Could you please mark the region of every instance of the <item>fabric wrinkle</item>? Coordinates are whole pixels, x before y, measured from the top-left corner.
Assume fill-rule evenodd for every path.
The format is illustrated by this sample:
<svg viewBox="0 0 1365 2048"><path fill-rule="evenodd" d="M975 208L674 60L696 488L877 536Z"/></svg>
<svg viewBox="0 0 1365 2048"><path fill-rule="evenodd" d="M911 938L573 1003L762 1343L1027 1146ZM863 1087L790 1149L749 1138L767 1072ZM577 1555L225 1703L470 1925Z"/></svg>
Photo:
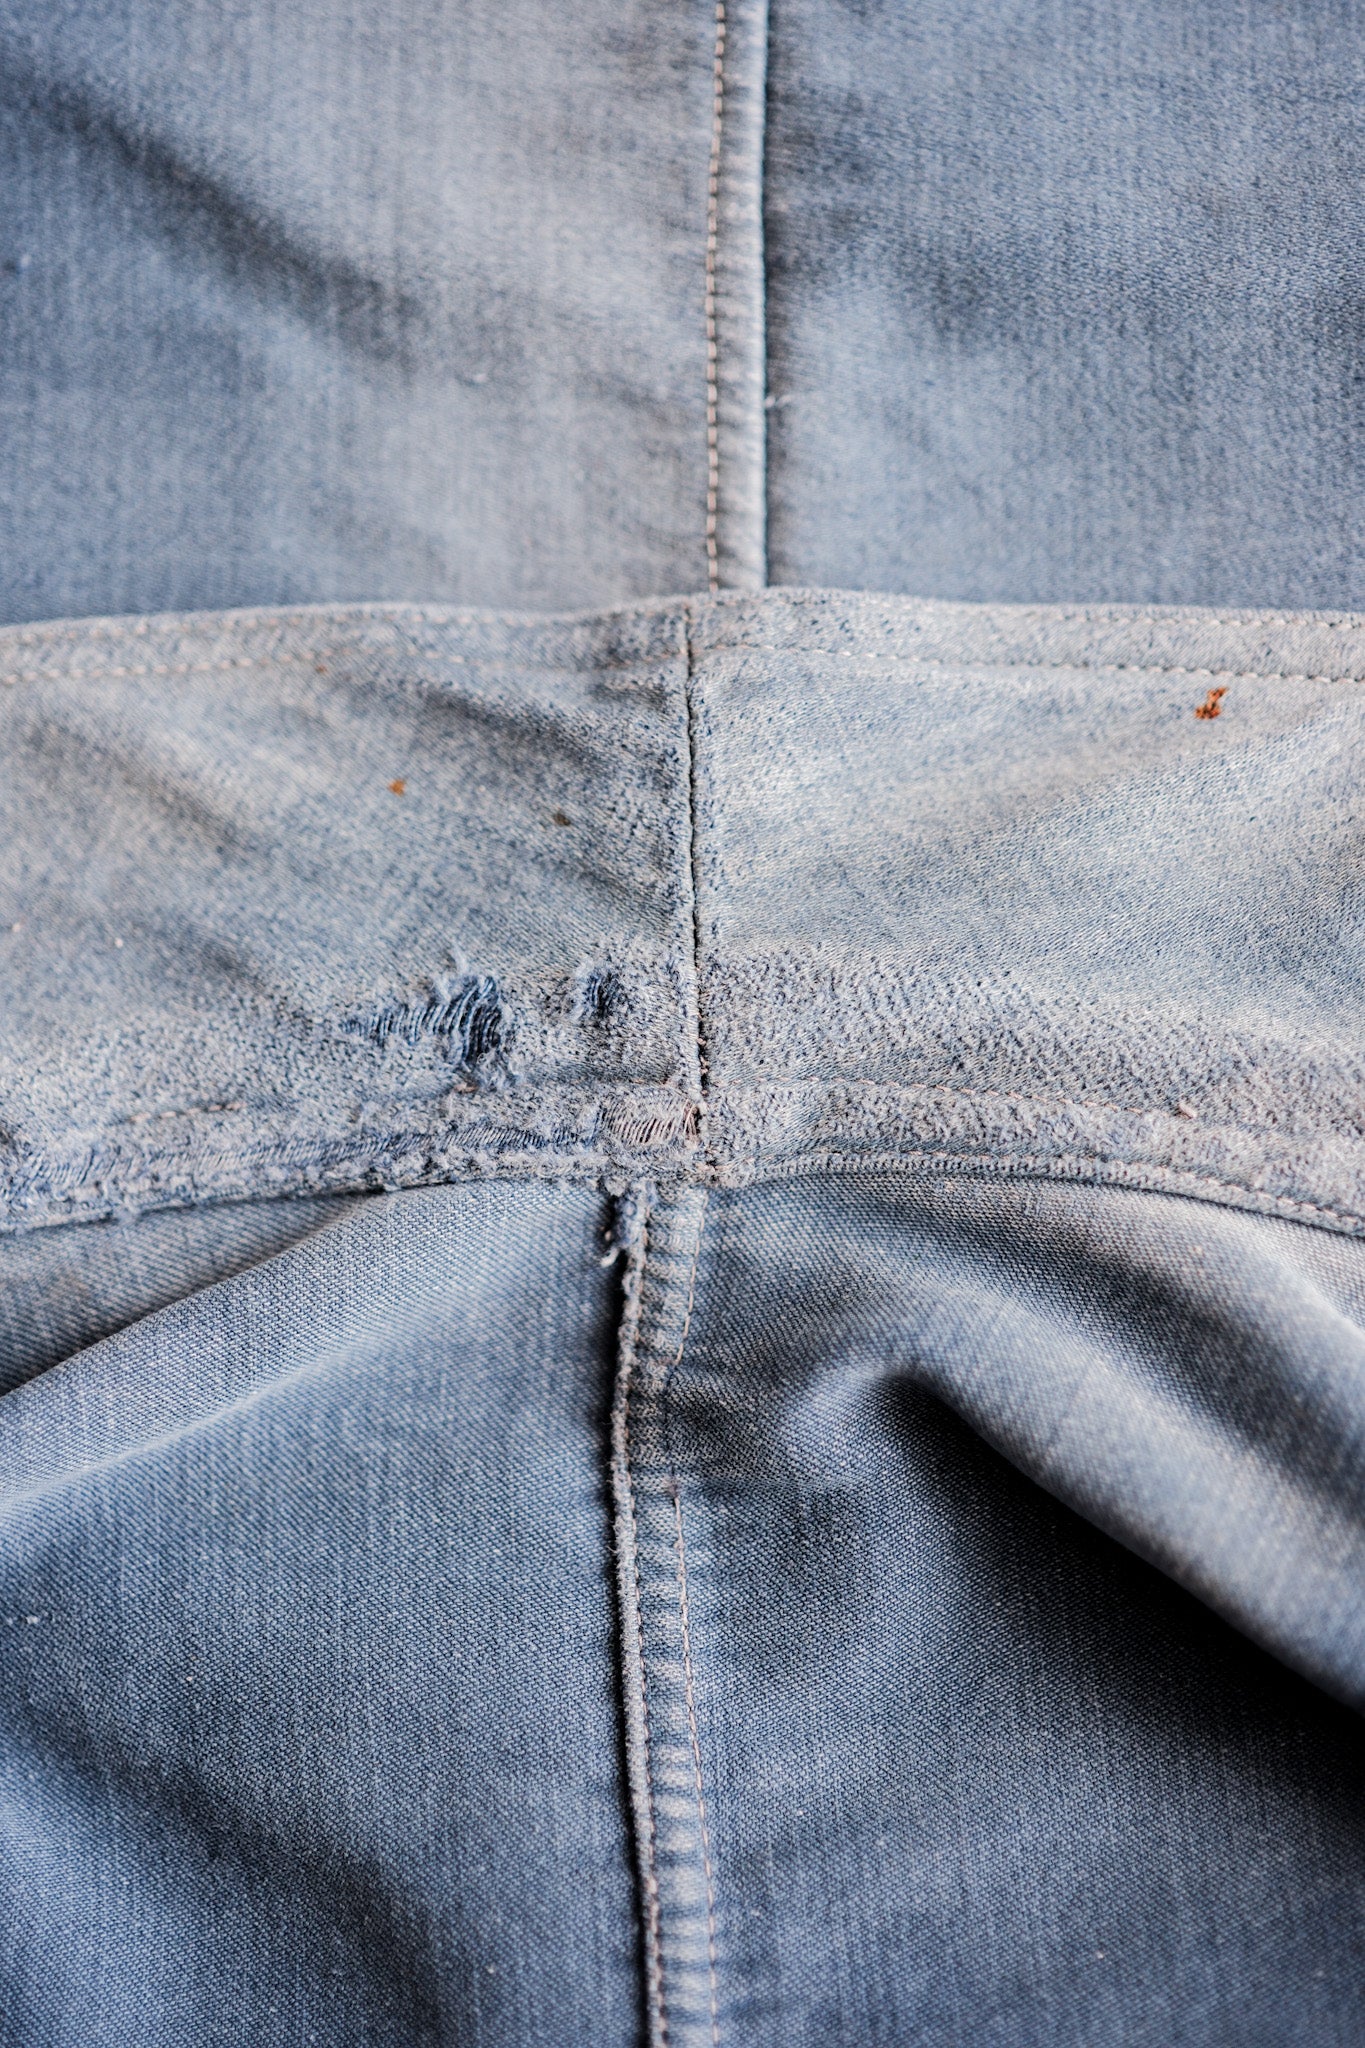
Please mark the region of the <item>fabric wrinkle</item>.
<svg viewBox="0 0 1365 2048"><path fill-rule="evenodd" d="M0 1832L0 2048L254 2048L257 2043L505 2048L1131 2048L1354 2048L1365 2035L1365 1780L1365 889L1365 552L1359 539L1365 66L1344 15L1257 16L1138 0L1127 11L820 0L458 0L119 0L5 0L0 334Z"/></svg>

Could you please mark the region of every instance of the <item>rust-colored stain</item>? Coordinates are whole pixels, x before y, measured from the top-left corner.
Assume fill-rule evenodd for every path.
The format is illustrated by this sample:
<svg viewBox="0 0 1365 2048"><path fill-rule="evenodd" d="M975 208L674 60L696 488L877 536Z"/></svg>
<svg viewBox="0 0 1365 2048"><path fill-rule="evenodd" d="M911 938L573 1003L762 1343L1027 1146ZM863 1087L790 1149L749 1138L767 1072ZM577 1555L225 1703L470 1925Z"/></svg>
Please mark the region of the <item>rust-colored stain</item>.
<svg viewBox="0 0 1365 2048"><path fill-rule="evenodd" d="M1220 717L1222 700L1228 694L1225 686L1210 688L1204 701L1194 709L1194 717L1203 720L1211 720Z"/></svg>
<svg viewBox="0 0 1365 2048"><path fill-rule="evenodd" d="M406 795L406 781L402 778L396 778L388 784L389 791L396 796L400 797Z"/></svg>
<svg viewBox="0 0 1365 2048"><path fill-rule="evenodd" d="M567 827L571 825L571 819L561 810L556 809L551 814L551 822L555 825L561 827Z"/></svg>

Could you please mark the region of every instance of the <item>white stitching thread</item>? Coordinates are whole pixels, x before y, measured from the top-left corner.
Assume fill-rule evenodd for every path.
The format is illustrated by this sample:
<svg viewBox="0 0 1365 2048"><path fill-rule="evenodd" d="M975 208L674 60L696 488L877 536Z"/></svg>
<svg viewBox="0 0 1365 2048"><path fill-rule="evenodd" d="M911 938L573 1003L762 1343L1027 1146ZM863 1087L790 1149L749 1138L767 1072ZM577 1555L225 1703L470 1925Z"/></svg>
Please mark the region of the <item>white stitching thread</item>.
<svg viewBox="0 0 1365 2048"><path fill-rule="evenodd" d="M718 515L720 483L719 433L719 359L716 280L719 231L720 179L725 87L724 76L727 25L724 0L717 0L715 15L715 40L713 60L713 116L708 178L705 284L707 486L705 536L708 589L714 595L719 589Z"/></svg>
<svg viewBox="0 0 1365 2048"><path fill-rule="evenodd" d="M704 1792L692 1660L688 1583L680 1495L675 1481L673 1491L678 1563L679 1606L682 1635L685 1693L707 1901L707 1934L711 2032L713 2048L719 2048L718 1994L714 1879ZM691 1304L689 1300L688 1321L691 1315ZM687 1338L684 1324L683 1344ZM695 1262L692 1281L695 1286Z"/></svg>
<svg viewBox="0 0 1365 2048"><path fill-rule="evenodd" d="M325 674L324 662L370 657L392 663L399 672L388 680L402 682L402 665L416 663L472 668L479 673L543 674L561 677L567 674L644 674L668 669L677 655L643 655L636 661L618 662L592 661L586 668L575 668L568 660L527 654L523 660L504 660L405 647L372 646L363 641L343 646L325 645L299 653L270 652L262 655L224 657L211 662L172 665L132 664L79 666L55 663L47 668L0 674L0 687L51 682L96 683L113 678L155 679L192 674L206 674L241 668L303 666Z"/></svg>
<svg viewBox="0 0 1365 2048"><path fill-rule="evenodd" d="M56 679L96 683L111 679L133 677L152 679L198 674L207 674L254 667L313 666L320 657L311 653L304 655L280 654L226 657L212 662L160 666L141 664L100 665L81 671L51 669L0 675L0 685L10 686L44 682Z"/></svg>
<svg viewBox="0 0 1365 2048"><path fill-rule="evenodd" d="M1035 672L1118 673L1183 676L1200 680L1253 681L1313 684L1365 683L1365 675L1200 668L1175 664L1095 663L1078 660L1053 662L962 657L953 659L907 653L894 655L845 650L772 646L743 642L702 643L702 657L717 652L750 652L767 655L815 655L914 668L933 668L961 672L977 669ZM325 652L334 660L352 652L395 657L398 662L428 662L486 670L505 669L564 674L567 665L557 661L532 659L515 663L413 649L359 649L324 649L299 655L278 653L231 657L204 664L93 666L85 670L48 669L0 675L0 686L14 686L57 679L98 682L110 678L136 677L152 679L253 667L315 666ZM618 669L634 672L666 667L671 657L644 657L637 663L592 665L591 674ZM714 531L708 522L708 548L714 547Z"/></svg>
<svg viewBox="0 0 1365 2048"><path fill-rule="evenodd" d="M1304 1215L1319 1217L1359 1234L1365 1224L1365 1216L1339 1211L1300 1197L1276 1194L1244 1183L1154 1163L1115 1160L1111 1155L1080 1156L1076 1171L1064 1160L1026 1154L936 1152L924 1147L864 1154L817 1152L755 1166L744 1186L796 1177L806 1171L867 1172L894 1171L908 1167L923 1168L934 1174L958 1173L1004 1179L1038 1178L1094 1187L1125 1186L1133 1192L1164 1193L1293 1221ZM1251 1205L1227 1201L1228 1193L1252 1197ZM1163 1182L1165 1186L1147 1187L1147 1180ZM1131 1171L1131 1181L1119 1177Z"/></svg>
<svg viewBox="0 0 1365 2048"><path fill-rule="evenodd" d="M254 631L319 619L363 627L413 622L443 625L495 621L537 628L547 624L546 615L454 606L379 605L371 606L325 606L201 613L188 616L219 621L227 631L247 622ZM1226 617L1202 613L1196 608L1135 608L1132 612L1059 606L1002 607L1018 614L1092 624L1103 620L1130 627L1148 621L1240 630L1270 618L1275 624L1365 633L1365 613L1334 617L1311 612L1250 612ZM72 642L179 636L187 631L185 614L105 621L56 622L33 630L0 628L0 647L53 647ZM826 604L825 593L782 592L765 594L779 598L781 607L794 612ZM668 608L668 600L619 607L620 611L656 617ZM725 601L729 613L755 602L752 594L744 593ZM589 614L549 614L549 620L576 623Z"/></svg>
<svg viewBox="0 0 1365 2048"><path fill-rule="evenodd" d="M349 625L360 629L416 623L443 626L484 624L490 622L539 630L548 622L575 626L593 621L602 614L592 611L560 613L519 612L474 606L425 606L397 603L345 607L329 605L195 612L103 621L55 622L32 631L0 627L0 647L54 647L74 642L176 637L215 624L222 632L245 628L257 632L296 625ZM668 598L615 607L614 613L647 617L664 616L673 604Z"/></svg>
<svg viewBox="0 0 1365 2048"><path fill-rule="evenodd" d="M1365 1212L1343 1211L1297 1196L1154 1161L1116 1159L1111 1153L1050 1158L1035 1154L953 1153L910 1147L863 1153L816 1151L774 1160L739 1162L721 1178L714 1168L677 1167L677 1185L756 1186L820 1170L870 1172L911 1168L1012 1178L1034 1177L1088 1186L1126 1186L1137 1192L1165 1193L1292 1220L1317 1217L1354 1235L1365 1233ZM354 1171L310 1173L303 1169L264 1183L248 1175L218 1185L217 1192L148 1203L146 1209L182 1208L220 1199L286 1199L295 1195L385 1192L479 1180L509 1180L603 1188L619 1186L617 1165L599 1154L573 1160L536 1158L517 1153L489 1161L470 1155L456 1167L445 1161L423 1161L412 1170L372 1176L364 1160ZM0 1224L0 1238L95 1213L109 1213L114 1182L107 1174L92 1191L80 1185L56 1189L50 1200L51 1215L36 1223ZM175 1166L184 1155L152 1152L151 1163ZM137 1208L125 1187L116 1206Z"/></svg>
<svg viewBox="0 0 1365 2048"><path fill-rule="evenodd" d="M922 1082L906 1084L868 1080L864 1077L814 1074L785 1077L761 1084L745 1092L766 1094L788 1092L806 1087L902 1096L945 1095L968 1102L1001 1101L1050 1112L1097 1110L1128 1116L1158 1116L1187 1130L1191 1121L1208 1132L1263 1139L1274 1132L1266 1124L1179 1118L1176 1113L1156 1102L1126 1104L1066 1095L1032 1095L1009 1090L963 1088L930 1078ZM231 1102L226 1104L164 1109L127 1117L126 1122L135 1123L173 1117L187 1120L246 1109L245 1103ZM663 1135L670 1141L688 1132L688 1111L697 1107L684 1098L678 1115ZM594 1163L612 1157L601 1149L583 1148L577 1156L594 1174L601 1169ZM622 1089L654 1089L659 1084L647 1078L620 1083ZM701 1140L689 1142L686 1164L680 1161L682 1171L695 1158ZM1327 1137L1346 1136L1349 1142L1358 1142L1351 1133L1327 1129ZM451 1121L442 1127L454 1138L461 1127ZM539 1077L532 1073L521 1077L534 1085ZM642 1150L649 1140L630 1138ZM657 1117L647 1120L650 1128L661 1121ZM1111 1155L1096 1153L1093 1157L1101 1160ZM543 1085L554 1087L553 1078Z"/></svg>
<svg viewBox="0 0 1365 2048"><path fill-rule="evenodd" d="M702 968L703 956L702 914L699 891L700 855L698 828L697 787L699 768L698 708L694 683L694 657L691 633L692 623L690 607L684 622L684 687L687 729L687 764L686 809L689 832L687 853L691 887L692 909L692 964L696 1006L696 1052L699 1095L699 1137L704 1146L706 1138L707 1085L709 1066L707 1033L703 1010Z"/></svg>
<svg viewBox="0 0 1365 2048"><path fill-rule="evenodd" d="M635 1620L640 1672L639 1692L643 1741L642 1749L647 1809L645 1894L650 1933L650 1987L656 2003L660 2048L667 2048L669 2032L663 1980L661 1914L656 1851L657 1840L648 1699L648 1667L644 1631L638 1514L630 1431L631 1410L635 1392L634 1351L638 1344L637 1324L621 1400L621 1462L625 1477L630 1517L635 1593ZM648 1219L646 1215L635 1252L638 1269L638 1283L642 1288L648 1244Z"/></svg>
<svg viewBox="0 0 1365 2048"><path fill-rule="evenodd" d="M892 602L926 605L945 611L992 611L1018 619L1048 618L1088 624L1109 623L1128 627L1146 622L1181 625L1197 624L1239 630L1271 619L1279 623L1327 629L1365 631L1365 612L1333 616L1309 610L1295 611L1251 607L1246 612L1223 615L1194 606L1095 605L1039 604L963 600L903 599L885 592L866 593L834 590L835 597L865 603L892 595ZM761 593L737 592L728 594L724 605L731 615L765 604L771 596L779 598L783 606L793 611L827 607L831 588L779 588Z"/></svg>
<svg viewBox="0 0 1365 2048"><path fill-rule="evenodd" d="M1020 658L964 655L952 658L919 654L911 651L888 653L872 650L843 649L737 641L701 642L702 658L716 652L740 652L789 657L794 655L872 663L905 669L934 668L960 672L971 670L1061 672L1089 674L1130 673L1145 675L1176 675L1199 679L1301 683L1363 683L1365 675L1202 668L1177 664L1148 664L1131 662L1045 661Z"/></svg>

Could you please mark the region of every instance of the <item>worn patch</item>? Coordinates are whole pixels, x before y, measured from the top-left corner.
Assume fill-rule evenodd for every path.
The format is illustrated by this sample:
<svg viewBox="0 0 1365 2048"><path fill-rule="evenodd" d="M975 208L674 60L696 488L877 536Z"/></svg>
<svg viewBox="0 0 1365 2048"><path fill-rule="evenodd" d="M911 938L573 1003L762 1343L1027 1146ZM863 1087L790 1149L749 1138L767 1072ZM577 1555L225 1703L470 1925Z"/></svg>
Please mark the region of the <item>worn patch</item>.
<svg viewBox="0 0 1365 2048"><path fill-rule="evenodd" d="M11 770L0 793L0 1099L11 1223L307 1188L398 1186L473 1173L739 1183L881 1161L1169 1188L1352 1230L1365 1229L1365 864L1356 765L1365 750L1365 620L1334 616L934 604L869 596L774 591L555 620L388 607L62 625L1 635L0 735Z"/></svg>
<svg viewBox="0 0 1365 2048"><path fill-rule="evenodd" d="M385 1048L394 1038L414 1047L427 1036L446 1041L453 1060L462 1067L477 1068L501 1051L504 1034L504 1010L498 985L494 977L468 975L452 983L438 981L425 995L382 1002L357 1015L342 1019L340 1032Z"/></svg>

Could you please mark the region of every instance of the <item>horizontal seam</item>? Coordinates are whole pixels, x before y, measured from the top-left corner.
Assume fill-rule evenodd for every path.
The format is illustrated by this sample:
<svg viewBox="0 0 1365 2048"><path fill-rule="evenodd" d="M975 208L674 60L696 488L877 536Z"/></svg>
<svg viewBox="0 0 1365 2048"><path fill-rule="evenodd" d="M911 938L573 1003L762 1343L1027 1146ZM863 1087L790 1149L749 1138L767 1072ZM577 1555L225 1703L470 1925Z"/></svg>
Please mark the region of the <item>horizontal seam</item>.
<svg viewBox="0 0 1365 2048"><path fill-rule="evenodd" d="M133 676L153 678L254 666L311 666L324 655L392 657L399 661L551 675L591 675L668 669L680 658L671 653L625 662L592 662L581 665L529 656L522 661L410 648L369 647L362 643L340 647L319 645L302 653L274 653L225 657L210 663L166 665L144 664L96 665L76 676L55 667L0 674L0 685L13 686L63 675L78 680ZM769 656L816 655L831 659L902 668L930 668L961 671L976 668L1029 673L1123 673L1299 683L1363 683L1365 675L1131 662L1097 662L1080 659L1049 661L982 655L946 656L748 642L702 642L698 653L747 652ZM45 645L81 645L81 635Z"/></svg>
<svg viewBox="0 0 1365 2048"><path fill-rule="evenodd" d="M831 658L909 668L935 668L949 670L986 669L1033 672L1118 673L1185 676L1190 678L1307 683L1363 683L1363 675L1198 667L1175 664L1150 664L1127 662L1047 661L969 656L950 657L884 653L878 650L838 649L731 642L702 643L698 650L702 659L714 652L748 652L776 656L817 654Z"/></svg>
<svg viewBox="0 0 1365 2048"><path fill-rule="evenodd" d="M36 631L15 633L8 629L0 629L0 644L12 647L56 647L87 642L183 637L196 629L186 623L187 614L162 618L113 622L107 625L85 621L69 625L56 624ZM252 614L248 631L259 632L297 620L321 626L351 622L362 627L402 618L424 623L454 623L445 614L410 611L389 613L360 610L336 612L326 607L321 614L311 611ZM233 612L207 614L225 622L220 631L232 632ZM205 630L204 615L199 614L199 631Z"/></svg>
<svg viewBox="0 0 1365 2048"><path fill-rule="evenodd" d="M212 662L169 665L138 664L94 665L79 673L60 667L0 674L0 685L11 687L50 680L93 681L134 676L146 679L219 672L248 667L314 666L324 653L335 659L368 654L398 662L470 667L480 671L523 672L550 675L584 675L660 671L673 665L677 656L642 657L638 662L587 664L580 668L557 661L510 661L424 650L361 647L321 648L300 654L284 653L226 657ZM885 654L874 651L748 645L744 643L714 643L701 649L703 657L714 652L750 652L770 656L813 655L909 669L926 667L956 672L978 668L1007 672L1166 675L1194 678L1317 684L1365 682L1363 675L1239 669L1113 662L1051 661Z"/></svg>
<svg viewBox="0 0 1365 2048"><path fill-rule="evenodd" d="M95 667L75 675L66 670L43 670L0 675L0 685L11 686L55 680L98 682L109 679L132 677L150 679L197 674L217 673L239 668L256 667L311 666L318 657L311 655L281 655L269 657L236 656L202 664L196 663L160 667L147 664L125 664Z"/></svg>
<svg viewBox="0 0 1365 2048"><path fill-rule="evenodd" d="M665 618L688 601L686 593L640 604L608 607L603 612L526 614L477 607L393 605L343 607L317 606L208 614L226 621L246 616L254 632L294 622L315 625L353 623L361 628L409 622L450 627L493 622L526 626L533 631L563 619L577 624L593 618ZM1358 631L1365 635L1365 613L1340 617L1252 608L1241 615L1212 615L1180 608L1126 612L1059 606L1010 607L1025 617L1132 628L1143 621L1240 631L1264 621L1316 630ZM34 629L0 628L0 643L15 647L53 646L76 641L143 639L184 635L186 614L110 621L53 622ZM741 608L760 606L790 613L828 608L828 595L819 591L808 595L773 592L757 599L746 593L703 595L703 603L728 615ZM715 642L717 647L742 646L743 642ZM973 609L985 612L996 608L984 605Z"/></svg>
<svg viewBox="0 0 1365 2048"><path fill-rule="evenodd" d="M914 1164L937 1172L964 1171L1011 1179L1028 1172L1040 1178L1088 1183L1107 1166L1169 1184L1175 1194L1206 1190L1219 1197L1240 1192L1281 1213L1292 1211L1358 1230L1365 1230L1365 1214L1336 1209L1303 1196L1281 1194L1243 1182L1148 1162L1124 1160L1107 1153L1073 1155L1082 1171L1059 1171L1059 1161L1034 1155L955 1152L915 1147L863 1153L833 1151L807 1152L786 1159L755 1162L745 1185L780 1180L815 1171L875 1172ZM554 1155L536 1160L510 1159L470 1162L458 1170L439 1169L427 1175L382 1182L300 1179L296 1186L263 1188L238 1196L212 1196L160 1205L169 1208L196 1208L227 1200L285 1200L317 1195L338 1196L400 1191L406 1187L449 1184L466 1179L538 1181L617 1188L623 1168L599 1154L576 1160ZM720 1185L715 1165L693 1161L662 1162L664 1184ZM51 1224L25 1223L0 1224L0 1239L77 1220L79 1188L54 1199Z"/></svg>
<svg viewBox="0 0 1365 2048"><path fill-rule="evenodd" d="M673 1082L645 1079L624 1079L599 1082L597 1096L584 1091L585 1102L598 1106L622 1091L655 1096L666 1094L684 1110L696 1108L691 1098ZM233 1100L222 1104L192 1105L181 1110L172 1108L133 1113L122 1119L122 1123L135 1123L178 1117L190 1118L231 1113L252 1114L250 1102ZM548 1078L538 1081L532 1078L524 1093L571 1093L582 1085ZM495 1093L481 1094L475 1089L460 1089L469 1096L470 1109L491 1108L507 1097ZM442 1128L452 1129L456 1126L448 1121ZM121 1128L122 1124L111 1124L110 1128ZM445 1056L434 1052L432 1058Z"/></svg>
<svg viewBox="0 0 1365 2048"><path fill-rule="evenodd" d="M559 662L514 662L487 660L480 657L405 649L321 648L300 654L286 653L227 657L211 662L160 666L145 664L93 665L84 671L58 667L0 675L0 685L11 686L56 680L80 682L129 677L148 679L219 672L248 667L277 668L288 666L315 667L324 654L335 660L349 654L370 654L395 660L395 665L417 662L468 667L480 672L498 671L562 676L657 672L673 666L679 658L675 655L645 658L632 663L596 663L577 669Z"/></svg>
<svg viewBox="0 0 1365 2048"><path fill-rule="evenodd" d="M763 1166L762 1178L772 1180L793 1177L807 1171L874 1171L914 1162L945 1172L955 1168L994 1171L1002 1178L1016 1177L1023 1168L1042 1178L1076 1180L1079 1175L1058 1173L1057 1162L1034 1155L1016 1155L1007 1161L986 1153L955 1153L912 1148L864 1155L835 1152L812 1153ZM1251 1195L1268 1204L1299 1211L1354 1228L1365 1228L1365 1215L1331 1208L1301 1196L1283 1195L1213 1175L1182 1171L1153 1162L1142 1164L1140 1171L1172 1182L1173 1193L1202 1188ZM1104 1154L1079 1155L1087 1166L1128 1169L1133 1163Z"/></svg>
<svg viewBox="0 0 1365 2048"><path fill-rule="evenodd" d="M934 1093L966 1101L1000 1101L1051 1110L1104 1110L1127 1116L1157 1115L1177 1124L1212 1133L1231 1132L1250 1137L1277 1136L1274 1126L1228 1121L1213 1123L1197 1117L1186 1117L1157 1103L1133 1105L1061 1095L1031 1095L1016 1091L960 1088L946 1082L929 1081L909 1083L877 1080L871 1077L813 1075L743 1083L719 1083L718 1106L724 1107L726 1093L773 1093L808 1088L837 1089L905 1095ZM252 1114L249 1103L228 1102L223 1104L139 1112L107 1127L111 1130L158 1120L207 1120L227 1114ZM664 1091L669 1085L655 1080L629 1079L604 1084L605 1089L646 1094ZM530 1083L530 1093L538 1087L553 1091L571 1085L548 1080ZM475 1096L471 1101L471 1109L500 1098ZM675 1091L682 1110L694 1106L688 1096ZM459 1126L447 1122L442 1129L456 1132Z"/></svg>
<svg viewBox="0 0 1365 2048"><path fill-rule="evenodd" d="M219 621L218 631L243 630L252 633L296 627L320 631L350 625L362 631L384 626L398 628L411 623L452 629L495 626L541 632L559 625L590 631L596 621L631 619L670 619L688 600L678 597L648 603L568 613L508 612L475 607L359 606L348 608L327 605L258 610L199 611L101 622L97 620L55 621L35 629L0 628L0 646L43 647L86 641L184 637L188 633L209 630L208 621Z"/></svg>
<svg viewBox="0 0 1365 2048"><path fill-rule="evenodd" d="M906 1082L880 1081L867 1076L846 1077L817 1075L743 1084L727 1084L737 1093L742 1088L747 1092L793 1090L809 1086L832 1089L842 1087L850 1090L949 1095L962 1100L1004 1101L1040 1108L1077 1110L1098 1109L1131 1116L1158 1115L1178 1124L1212 1132L1234 1132L1249 1136L1273 1136L1275 1126L1226 1121L1213 1123L1197 1116L1187 1117L1156 1102L1132 1105L1097 1099L1073 1098L1063 1095L1031 1095L1016 1091L959 1088L945 1081ZM727 1083L719 1087L722 1104Z"/></svg>
<svg viewBox="0 0 1365 2048"><path fill-rule="evenodd" d="M1144 622L1241 630L1267 620L1329 630L1365 630L1365 612L1334 616L1309 610L1295 611L1269 607L1251 607L1239 613L1220 615L1197 606L1081 605L951 600L927 600L927 605L943 613L1008 614L1017 619L1058 619L1070 622L1131 628ZM907 612L917 608L917 601L886 592L850 592L837 589L785 590L777 586L758 596L747 592L717 593L712 601L715 609L731 616L746 608L802 613L818 610L828 613L833 602L853 603L869 613L879 604L906 605Z"/></svg>

